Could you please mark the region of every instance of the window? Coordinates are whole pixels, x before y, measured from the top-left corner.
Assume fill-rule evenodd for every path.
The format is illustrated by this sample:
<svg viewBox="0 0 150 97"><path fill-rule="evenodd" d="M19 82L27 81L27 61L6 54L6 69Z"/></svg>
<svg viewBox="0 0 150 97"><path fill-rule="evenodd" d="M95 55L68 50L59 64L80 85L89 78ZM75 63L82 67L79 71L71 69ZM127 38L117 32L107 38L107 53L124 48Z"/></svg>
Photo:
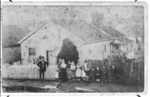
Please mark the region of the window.
<svg viewBox="0 0 150 97"><path fill-rule="evenodd" d="M36 49L34 48L29 48L29 63L33 63L34 64L36 60Z"/></svg>
<svg viewBox="0 0 150 97"><path fill-rule="evenodd" d="M35 48L29 48L29 56L36 55L36 51Z"/></svg>
<svg viewBox="0 0 150 97"><path fill-rule="evenodd" d="M114 44L111 46L115 49L113 50L118 50L120 48L119 44Z"/></svg>

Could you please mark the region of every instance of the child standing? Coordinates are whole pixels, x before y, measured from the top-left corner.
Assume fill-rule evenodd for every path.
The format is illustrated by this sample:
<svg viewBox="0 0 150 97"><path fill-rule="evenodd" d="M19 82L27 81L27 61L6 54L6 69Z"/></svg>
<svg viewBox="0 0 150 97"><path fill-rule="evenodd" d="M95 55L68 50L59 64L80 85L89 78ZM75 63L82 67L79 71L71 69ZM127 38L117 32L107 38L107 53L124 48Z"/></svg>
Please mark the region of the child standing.
<svg viewBox="0 0 150 97"><path fill-rule="evenodd" d="M86 82L89 82L90 80L90 70L88 66L85 71L86 75Z"/></svg>
<svg viewBox="0 0 150 97"><path fill-rule="evenodd" d="M95 82L95 68L93 66L92 69L90 71L90 80L93 82Z"/></svg>
<svg viewBox="0 0 150 97"><path fill-rule="evenodd" d="M99 67L97 65L96 69L96 73L95 77L97 82L100 82L101 72Z"/></svg>
<svg viewBox="0 0 150 97"><path fill-rule="evenodd" d="M84 65L81 69L81 73L82 75L81 78L82 76L82 80L83 82L86 78L85 68Z"/></svg>
<svg viewBox="0 0 150 97"><path fill-rule="evenodd" d="M106 69L106 65L103 65L102 68L102 82L105 83L106 83L106 76L107 72Z"/></svg>
<svg viewBox="0 0 150 97"><path fill-rule="evenodd" d="M81 80L81 75L82 77L81 73L81 69L78 63L76 73L76 80L79 81Z"/></svg>
<svg viewBox="0 0 150 97"><path fill-rule="evenodd" d="M60 69L57 67L55 78L56 81L59 81L59 75Z"/></svg>
<svg viewBox="0 0 150 97"><path fill-rule="evenodd" d="M75 69L76 71L76 67L74 63L75 62L71 62L71 66L70 67L72 71L72 80L76 79L75 78L75 74L76 72Z"/></svg>

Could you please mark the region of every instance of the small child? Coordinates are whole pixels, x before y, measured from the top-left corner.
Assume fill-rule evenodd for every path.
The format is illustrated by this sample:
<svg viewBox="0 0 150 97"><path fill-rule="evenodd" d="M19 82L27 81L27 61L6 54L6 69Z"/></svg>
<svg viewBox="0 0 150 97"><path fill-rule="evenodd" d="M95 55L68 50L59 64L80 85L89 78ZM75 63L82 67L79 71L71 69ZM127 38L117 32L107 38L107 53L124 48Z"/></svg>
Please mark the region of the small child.
<svg viewBox="0 0 150 97"><path fill-rule="evenodd" d="M70 67L72 71L72 80L74 80L75 79L76 67L74 63L75 62L71 62L71 66Z"/></svg>
<svg viewBox="0 0 150 97"><path fill-rule="evenodd" d="M86 71L86 82L89 82L90 80L90 71L89 67L87 67L85 73Z"/></svg>
<svg viewBox="0 0 150 97"><path fill-rule="evenodd" d="M59 81L59 70L60 72L59 68L57 68L55 78L56 81Z"/></svg>
<svg viewBox="0 0 150 97"><path fill-rule="evenodd" d="M102 68L102 82L105 83L106 83L106 76L107 72L106 69L106 65L103 65Z"/></svg>
<svg viewBox="0 0 150 97"><path fill-rule="evenodd" d="M95 68L93 66L90 72L90 80L94 82L95 82Z"/></svg>
<svg viewBox="0 0 150 97"><path fill-rule="evenodd" d="M97 65L96 69L96 73L95 78L97 82L100 82L101 72L99 67Z"/></svg>
<svg viewBox="0 0 150 97"><path fill-rule="evenodd" d="M78 81L82 80L81 79L82 74L81 76L81 70L79 65L77 65L76 76L76 80Z"/></svg>
<svg viewBox="0 0 150 97"><path fill-rule="evenodd" d="M83 82L86 78L85 68L84 65L81 69L82 79Z"/></svg>

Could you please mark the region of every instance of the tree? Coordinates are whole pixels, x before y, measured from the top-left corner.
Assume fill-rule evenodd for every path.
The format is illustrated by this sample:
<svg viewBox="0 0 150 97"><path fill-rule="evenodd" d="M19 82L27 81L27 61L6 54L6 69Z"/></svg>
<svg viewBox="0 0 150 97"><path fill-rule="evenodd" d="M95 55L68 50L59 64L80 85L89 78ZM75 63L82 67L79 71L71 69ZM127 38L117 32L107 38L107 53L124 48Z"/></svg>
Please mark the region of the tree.
<svg viewBox="0 0 150 97"><path fill-rule="evenodd" d="M57 63L59 59L64 59L66 64L67 63L69 62L67 61L73 61L76 65L77 63L79 58L79 54L75 45L71 42L69 38L65 38L67 39L64 39L62 44L61 51L59 53L57 57Z"/></svg>

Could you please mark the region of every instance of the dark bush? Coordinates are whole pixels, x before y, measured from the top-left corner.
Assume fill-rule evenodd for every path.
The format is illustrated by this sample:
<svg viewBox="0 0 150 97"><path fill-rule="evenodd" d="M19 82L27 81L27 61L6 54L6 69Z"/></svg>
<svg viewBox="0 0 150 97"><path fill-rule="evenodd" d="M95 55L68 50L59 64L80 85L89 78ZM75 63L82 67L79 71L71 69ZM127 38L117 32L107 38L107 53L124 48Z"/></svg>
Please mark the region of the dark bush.
<svg viewBox="0 0 150 97"><path fill-rule="evenodd" d="M57 63L59 59L64 59L66 63L69 61L73 61L76 65L77 63L79 58L79 54L75 45L71 42L69 38L65 38L67 39L64 39L62 45L61 50L58 55L57 58Z"/></svg>

